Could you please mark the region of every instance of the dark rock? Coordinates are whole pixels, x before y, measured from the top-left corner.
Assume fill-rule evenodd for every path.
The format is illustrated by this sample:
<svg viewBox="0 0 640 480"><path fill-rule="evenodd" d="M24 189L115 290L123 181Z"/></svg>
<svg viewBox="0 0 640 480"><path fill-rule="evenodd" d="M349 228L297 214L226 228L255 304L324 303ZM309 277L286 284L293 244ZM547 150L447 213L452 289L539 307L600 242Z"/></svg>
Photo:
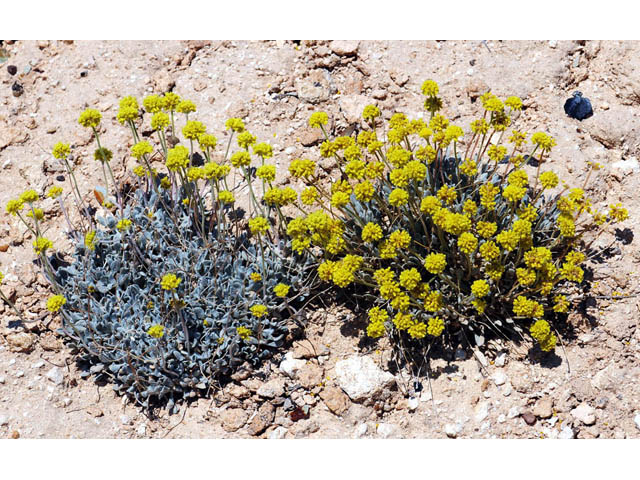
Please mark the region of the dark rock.
<svg viewBox="0 0 640 480"><path fill-rule="evenodd" d="M14 65L8 65L7 68L8 73L13 76L14 75L17 73L17 67Z"/></svg>
<svg viewBox="0 0 640 480"><path fill-rule="evenodd" d="M581 92L577 91L573 93L573 97L567 100L564 105L565 113L570 117L581 121L592 116L593 112L590 100L587 98L582 96Z"/></svg>
<svg viewBox="0 0 640 480"><path fill-rule="evenodd" d="M20 96L24 93L24 89L22 85L16 82L12 85L12 92L14 97L18 97Z"/></svg>
<svg viewBox="0 0 640 480"><path fill-rule="evenodd" d="M537 419L536 420L536 416L529 412L526 412L521 415L523 419L527 424L531 426L535 424Z"/></svg>

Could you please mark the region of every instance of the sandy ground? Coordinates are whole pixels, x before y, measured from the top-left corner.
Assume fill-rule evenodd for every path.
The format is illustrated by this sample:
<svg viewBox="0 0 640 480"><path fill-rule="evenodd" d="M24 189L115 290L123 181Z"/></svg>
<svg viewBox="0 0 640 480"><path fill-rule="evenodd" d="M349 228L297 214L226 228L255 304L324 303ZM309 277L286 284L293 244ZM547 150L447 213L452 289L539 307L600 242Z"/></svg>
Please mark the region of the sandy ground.
<svg viewBox="0 0 640 480"><path fill-rule="evenodd" d="M423 112L419 85L429 77L439 82L445 114L466 127L479 111L475 98L489 88L499 96L519 95L526 108L517 125L526 132L546 131L558 140L549 164L573 185L583 184L588 159L601 162L605 168L594 177L588 192L598 207L622 201L631 215L622 227L632 229L639 221L640 44L636 42L563 41L505 42L325 42L101 42L19 41L2 45L9 57L0 66L0 268L6 275L2 288L34 322L28 329L13 326L10 307L0 304L0 437L9 438L246 438L342 438L365 437L443 438L447 436L482 438L639 438L640 429L640 331L637 327L639 253L632 235L603 234L599 245L613 243L614 256L594 266L594 293L603 297L595 308L569 316L576 333L553 362L539 363L528 354L528 345L496 344L482 356L460 350L453 359L433 361L431 386L416 395L406 374L396 374L397 385L364 403L354 403L336 386L334 368L337 361L356 355L370 357L386 371L391 353L383 344L376 350L359 348L359 332L343 328L355 320L351 312L331 307L313 314L305 342L292 344L293 356L307 361L293 380L279 371L280 355L250 379L242 375L211 398L197 400L173 416L161 411L153 419L113 394L111 388L80 377L67 351L51 331L56 322L44 310L45 286L32 263L31 240L3 206L29 186L42 193L51 185L62 185L60 168L48 152L58 140L72 143L82 192L100 183L101 173L92 157L91 136L75 121L84 107L96 108L103 112L104 143L113 150L116 173L123 176L133 163L127 154L129 134L115 119L118 99L126 95L142 96L172 90L198 104L197 117L221 135L225 119L239 115L258 138L272 143L280 174L294 157L318 158L316 133L305 126L311 111L326 110L338 135L356 122L363 106L375 101L388 116L398 110L414 118ZM592 100L595 116L582 122L566 117L562 104L577 89ZM71 249L62 231L62 218L54 203L44 203L52 227L49 236L59 248ZM294 421L285 409L286 401L309 406L309 418Z"/></svg>

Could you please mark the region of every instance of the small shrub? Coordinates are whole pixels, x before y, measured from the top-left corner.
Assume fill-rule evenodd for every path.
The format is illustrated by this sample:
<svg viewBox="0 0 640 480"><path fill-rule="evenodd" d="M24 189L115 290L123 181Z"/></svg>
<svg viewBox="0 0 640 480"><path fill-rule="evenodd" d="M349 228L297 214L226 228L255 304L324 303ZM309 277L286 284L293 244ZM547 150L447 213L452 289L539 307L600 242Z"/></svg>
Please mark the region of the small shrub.
<svg viewBox="0 0 640 480"><path fill-rule="evenodd" d="M593 170L600 166L590 162L590 171L582 188L570 188L545 166L556 140L541 131L529 136L524 132L508 129L520 113L522 102L515 96L502 101L490 92L480 97L485 112L471 123L471 131L463 145L464 130L438 113L442 105L436 82L426 81L422 87L430 120L412 119L396 112L385 127L377 106L369 105L362 112L368 126L355 137L329 138L324 128L328 115L318 111L311 116L309 125L323 130L326 139L319 148L321 157L334 159L342 177L325 190L311 173L313 161L293 161L290 174L306 183L309 194L303 208L314 210L291 221L287 228L293 244L319 254L318 276L368 307L367 335L374 338L388 335L396 346L425 348L435 340L461 331L481 345L488 330L528 332L544 351L553 351L557 338L552 319L567 312L580 293L585 258L584 235L625 219L628 213L618 205L611 205L607 214L596 211L584 190Z"/></svg>
<svg viewBox="0 0 640 480"><path fill-rule="evenodd" d="M172 406L175 401L205 391L245 361L255 366L283 345L288 319L309 295L308 280L310 263L307 255L293 255L286 239L280 239L270 220L274 209L258 202L254 194L255 177L249 163L257 156L262 159L262 172L276 169L263 163L271 154L271 146L257 143L238 118L228 120L229 138L223 152L216 151L217 139L206 132L204 124L188 119L195 107L170 92L163 97L149 96L143 101L158 140L157 147L140 138L137 123L141 114L136 100L129 96L121 101L118 119L130 128L134 141L130 154L137 159L134 184L127 190L117 183L110 166L111 152L101 145L98 129L102 117L95 109L83 112L78 122L94 131L97 147L94 157L102 171L104 182L94 193L103 210L94 216L79 190L68 159L71 148L59 142L52 153L67 166L73 197L81 217L79 226L69 224L76 246L71 262L65 265L51 255L53 243L45 237L43 219L36 206L40 196L31 189L8 203L7 210L21 218L35 237L34 248L55 293L46 304L51 312L60 312L64 338L90 366L90 372L111 379L117 392L131 396L146 408L165 400ZM251 192L249 226L242 209L235 207L237 191L248 185ZM190 147L175 144L176 112L183 112L187 118L182 132ZM61 189L55 186L48 194L57 198L69 221ZM231 184L229 161L242 174L240 183ZM205 163L196 167L195 142ZM154 163L163 162L167 173L158 173ZM233 137L241 147L232 153ZM263 186L274 180L267 177Z"/></svg>

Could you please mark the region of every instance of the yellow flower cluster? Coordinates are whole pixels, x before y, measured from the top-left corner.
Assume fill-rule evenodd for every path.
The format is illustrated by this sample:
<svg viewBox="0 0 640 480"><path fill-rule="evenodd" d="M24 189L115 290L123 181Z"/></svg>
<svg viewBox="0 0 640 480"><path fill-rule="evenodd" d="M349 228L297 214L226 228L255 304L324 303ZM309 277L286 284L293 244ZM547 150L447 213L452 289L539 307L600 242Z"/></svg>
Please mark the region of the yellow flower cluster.
<svg viewBox="0 0 640 480"><path fill-rule="evenodd" d="M530 331L532 337L539 342L542 351L549 351L553 350L556 344L557 340L556 336L551 331L549 323L545 320L540 319L542 320L538 320L531 326Z"/></svg>
<svg viewBox="0 0 640 480"><path fill-rule="evenodd" d="M62 306L66 303L66 298L62 295L52 295L47 301L47 308L50 312L55 313L59 311Z"/></svg>
<svg viewBox="0 0 640 480"><path fill-rule="evenodd" d="M174 274L165 274L161 280L161 289L171 291L177 289L181 282L183 280Z"/></svg>

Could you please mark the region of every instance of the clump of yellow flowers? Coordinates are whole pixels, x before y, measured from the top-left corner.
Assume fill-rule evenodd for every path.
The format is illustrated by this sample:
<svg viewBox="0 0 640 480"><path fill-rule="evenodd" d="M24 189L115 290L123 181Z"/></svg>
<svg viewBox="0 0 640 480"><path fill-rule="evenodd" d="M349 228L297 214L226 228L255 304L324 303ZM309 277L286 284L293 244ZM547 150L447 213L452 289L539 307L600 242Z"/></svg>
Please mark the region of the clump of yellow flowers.
<svg viewBox="0 0 640 480"><path fill-rule="evenodd" d="M467 132L442 114L438 83L428 79L422 86L427 116L413 119L396 112L384 126L378 106L370 105L362 110L364 129L356 135L331 138L326 130L330 118L324 111L311 114L309 126L321 129L325 137L318 155L334 161L341 175L328 186L319 181L314 160L292 160L289 171L303 192L298 206L302 214L288 222L287 229L294 250L317 254L319 278L366 300L369 304L367 335L374 338L387 335L396 340L404 337L410 342L424 342L464 329L482 343L487 327L528 331L545 352L553 349L557 341L552 321L567 311L580 292L584 271L583 235L627 219L627 211L618 204L610 206L608 216L596 211L585 191L587 181L579 188L559 187L559 175L544 166L557 142L543 131L529 135L512 127L521 113L522 101L515 96L503 100L488 91L480 98L483 110Z"/></svg>

